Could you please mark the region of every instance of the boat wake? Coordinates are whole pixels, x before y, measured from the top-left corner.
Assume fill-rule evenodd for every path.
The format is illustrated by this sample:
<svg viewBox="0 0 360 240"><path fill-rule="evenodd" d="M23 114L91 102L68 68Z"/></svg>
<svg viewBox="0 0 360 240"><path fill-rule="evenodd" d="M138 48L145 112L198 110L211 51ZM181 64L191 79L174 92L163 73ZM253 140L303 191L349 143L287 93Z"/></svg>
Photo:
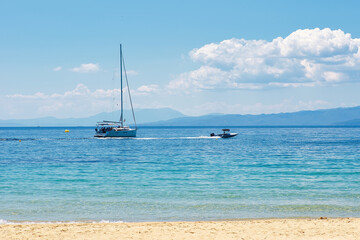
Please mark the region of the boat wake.
<svg viewBox="0 0 360 240"><path fill-rule="evenodd" d="M205 136L199 136L197 137L180 137L180 139L211 139L215 137Z"/></svg>
<svg viewBox="0 0 360 240"><path fill-rule="evenodd" d="M171 140L188 139L212 139L221 138L219 137L201 136L197 136L193 137L135 137L137 138L129 137L105 137L100 138L94 137L94 139L107 140L144 140Z"/></svg>
<svg viewBox="0 0 360 240"><path fill-rule="evenodd" d="M203 136L196 136L194 137L177 137L161 138L135 138L133 139L140 140L169 140L186 139L212 139L219 138L221 137L217 137Z"/></svg>

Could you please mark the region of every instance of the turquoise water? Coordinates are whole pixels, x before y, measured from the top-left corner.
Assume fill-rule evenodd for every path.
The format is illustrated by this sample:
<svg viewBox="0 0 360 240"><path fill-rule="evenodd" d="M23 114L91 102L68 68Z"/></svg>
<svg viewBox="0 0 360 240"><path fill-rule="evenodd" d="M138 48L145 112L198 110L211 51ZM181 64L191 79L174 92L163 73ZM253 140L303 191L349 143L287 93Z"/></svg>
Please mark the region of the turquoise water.
<svg viewBox="0 0 360 240"><path fill-rule="evenodd" d="M236 219L240 218L313 217L325 216L334 217L360 217L360 128L231 128L232 132L238 132L239 136L229 139L219 139L206 137L212 132L220 132L215 128L139 128L138 137L133 139L93 139L94 128L69 128L69 133L64 132L65 128L0 128L0 221L163 221Z"/></svg>

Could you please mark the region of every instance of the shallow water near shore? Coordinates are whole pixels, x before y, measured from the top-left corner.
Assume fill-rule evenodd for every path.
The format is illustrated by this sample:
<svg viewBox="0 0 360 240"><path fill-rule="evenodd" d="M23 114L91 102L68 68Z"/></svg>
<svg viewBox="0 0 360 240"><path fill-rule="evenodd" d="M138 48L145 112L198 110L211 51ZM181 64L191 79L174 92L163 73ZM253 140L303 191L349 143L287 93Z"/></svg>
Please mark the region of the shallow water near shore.
<svg viewBox="0 0 360 240"><path fill-rule="evenodd" d="M40 128L0 128L0 218L3 222L14 221L152 221L210 220L252 218L305 217L360 217L360 128L231 128L232 132L240 133L237 137L229 139L210 138L208 134L222 130L217 128L139 128L137 138L121 139L93 139L94 128L45 128ZM71 130L65 133L65 129Z"/></svg>

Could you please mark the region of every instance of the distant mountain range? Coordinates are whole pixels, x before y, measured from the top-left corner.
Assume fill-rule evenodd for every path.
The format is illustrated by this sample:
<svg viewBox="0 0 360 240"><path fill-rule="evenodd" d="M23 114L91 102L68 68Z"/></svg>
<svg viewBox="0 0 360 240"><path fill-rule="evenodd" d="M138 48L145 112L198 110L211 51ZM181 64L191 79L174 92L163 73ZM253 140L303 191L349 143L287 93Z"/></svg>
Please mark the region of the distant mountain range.
<svg viewBox="0 0 360 240"><path fill-rule="evenodd" d="M119 110L114 112L106 113L100 113L96 115L85 118L69 118L61 119L53 117L48 117L32 119L26 119L0 120L0 126L4 127L27 126L95 126L97 121L109 120L118 121L120 117ZM135 114L136 118L138 124L160 121L182 117L186 116L177 111L173 110L169 108L162 108L160 109L141 109L135 110ZM133 125L132 114L131 110L125 110L124 114L126 118L126 123L132 125Z"/></svg>
<svg viewBox="0 0 360 240"><path fill-rule="evenodd" d="M253 115L227 114L223 114L221 115L217 114L194 117L183 117L147 124L150 126L220 126L224 127L231 126L356 126L360 126L360 106L359 107L327 109L310 111L302 111L290 113L267 114Z"/></svg>
<svg viewBox="0 0 360 240"><path fill-rule="evenodd" d="M186 116L179 112L169 108L155 109L141 109L135 110L135 113L138 125L143 126L216 126L220 127L241 126L360 126L360 106L359 107L327 109L310 111L302 111L290 113L267 114L253 115L227 114L213 114L196 117ZM32 119L0 120L0 126L4 127L13 126L94 126L98 121L107 120L115 120L119 119L119 112L113 112L111 113L102 113L86 118L72 118L60 119L51 117ZM125 111L125 115L130 119L132 119L130 111ZM128 121L129 125L133 125L132 121Z"/></svg>

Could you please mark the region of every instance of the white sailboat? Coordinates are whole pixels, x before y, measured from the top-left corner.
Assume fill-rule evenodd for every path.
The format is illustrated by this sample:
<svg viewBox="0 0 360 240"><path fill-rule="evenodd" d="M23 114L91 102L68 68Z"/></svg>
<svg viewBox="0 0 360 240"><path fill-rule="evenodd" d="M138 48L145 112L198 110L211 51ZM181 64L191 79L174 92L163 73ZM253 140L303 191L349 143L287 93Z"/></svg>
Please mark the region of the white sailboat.
<svg viewBox="0 0 360 240"><path fill-rule="evenodd" d="M137 128L136 123L131 97L128 83L124 60L122 54L122 46L120 43L120 80L121 86L120 84L121 100L121 109L120 120L118 121L108 121L104 120L101 122L97 122L97 124L95 130L95 137L136 137ZM124 120L123 101L123 68L124 66L125 80L126 78L127 88L128 92L135 126L134 130L128 126L124 126L125 118Z"/></svg>

